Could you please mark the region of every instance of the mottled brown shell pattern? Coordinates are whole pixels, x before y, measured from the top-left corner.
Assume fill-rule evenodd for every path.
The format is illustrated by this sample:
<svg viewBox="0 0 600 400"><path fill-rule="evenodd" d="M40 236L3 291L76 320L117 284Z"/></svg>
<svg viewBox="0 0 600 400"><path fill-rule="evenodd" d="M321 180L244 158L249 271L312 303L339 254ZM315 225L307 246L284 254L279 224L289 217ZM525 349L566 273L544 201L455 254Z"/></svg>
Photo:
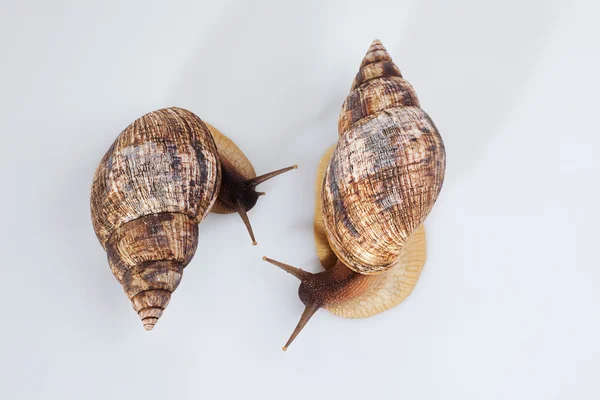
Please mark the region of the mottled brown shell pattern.
<svg viewBox="0 0 600 400"><path fill-rule="evenodd" d="M420 107L414 89L404 80L380 41L375 41L364 59L351 91L342 108L339 119L339 139L326 172L322 190L324 223L330 245L337 256L346 266L361 274L381 273L394 265L407 241L428 215L441 189L445 170L445 152L442 140L433 122Z"/></svg>
<svg viewBox="0 0 600 400"><path fill-rule="evenodd" d="M421 225L408 240L394 265L384 273L366 276L356 289L353 284L349 289L350 295L340 301L325 306L326 309L335 314L347 318L365 318L387 310L399 304L408 297L416 285L426 260L426 245L424 225ZM317 191L314 224L314 235L317 255L324 269L332 269L338 260L328 242L323 220L321 194L322 184L327 167L335 146L331 146L321 159L317 173Z"/></svg>
<svg viewBox="0 0 600 400"><path fill-rule="evenodd" d="M217 196L220 182L220 166L214 142L206 126L195 114L180 108L167 108L148 113L135 121L122 132L102 159L94 177L91 200L92 219L97 236L104 247L111 233L123 224L145 215L167 212L182 213L200 222L210 208Z"/></svg>
<svg viewBox="0 0 600 400"><path fill-rule="evenodd" d="M120 134L101 161L93 180L91 198L92 223L99 240L107 252L109 264L113 273L124 289L147 330L152 328L168 304L172 292L177 288L184 268L194 256L198 239L198 224L210 210L218 195L221 178L221 171L215 144L207 127L195 114L179 108L167 108L148 113L135 121Z"/></svg>

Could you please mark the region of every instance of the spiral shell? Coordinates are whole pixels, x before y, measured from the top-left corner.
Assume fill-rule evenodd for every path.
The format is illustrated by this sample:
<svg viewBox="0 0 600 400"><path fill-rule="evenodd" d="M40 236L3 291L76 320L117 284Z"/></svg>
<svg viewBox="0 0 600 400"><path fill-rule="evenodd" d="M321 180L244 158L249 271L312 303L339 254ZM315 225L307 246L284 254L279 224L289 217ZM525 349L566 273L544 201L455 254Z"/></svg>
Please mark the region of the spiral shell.
<svg viewBox="0 0 600 400"><path fill-rule="evenodd" d="M332 249L347 267L361 274L377 274L392 267L400 255L406 243L428 215L441 189L445 170L445 152L442 140L433 122L420 107L415 91L402 75L381 43L375 40L367 53L340 113L338 127L340 136L325 175L322 190L322 209L327 237Z"/></svg>
<svg viewBox="0 0 600 400"><path fill-rule="evenodd" d="M339 316L347 318L364 318L369 317L394 307L406 299L412 292L417 283L426 260L426 245L424 223L410 237L404 246L394 266L383 273L375 275L369 275L367 279L360 281L360 290L355 290L348 298L323 306L329 311ZM316 205L314 221L314 235L317 255L323 267L328 270L334 267L338 259L329 244L323 221L321 192L324 175L335 146L331 146L321 159L317 173L317 186ZM354 288L350 287L349 292Z"/></svg>
<svg viewBox="0 0 600 400"><path fill-rule="evenodd" d="M91 195L92 222L99 241L107 252L109 264L114 275L121 284L147 330L152 329L170 300L171 294L178 286L183 270L195 253L198 237L198 224L210 210L218 195L221 173L216 147L210 132L200 118L188 111L178 108L167 108L148 113L135 121L120 134L101 161L94 176Z"/></svg>

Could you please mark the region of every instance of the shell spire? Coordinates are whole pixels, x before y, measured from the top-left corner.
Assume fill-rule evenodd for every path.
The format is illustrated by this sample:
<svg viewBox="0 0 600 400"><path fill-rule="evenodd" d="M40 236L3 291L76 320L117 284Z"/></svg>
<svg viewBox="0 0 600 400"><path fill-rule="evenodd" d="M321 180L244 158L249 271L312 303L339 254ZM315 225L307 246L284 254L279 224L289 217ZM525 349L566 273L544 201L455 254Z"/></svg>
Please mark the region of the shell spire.
<svg viewBox="0 0 600 400"><path fill-rule="evenodd" d="M368 64L379 61L392 61L391 57L379 39L375 39L372 43L365 56L360 66L361 68Z"/></svg>
<svg viewBox="0 0 600 400"><path fill-rule="evenodd" d="M375 40L364 57L349 94L341 109L338 121L338 129L340 137L361 119L370 117L386 109L415 106L421 107L415 91L408 81L403 78L400 71L385 48L379 40Z"/></svg>
<svg viewBox="0 0 600 400"><path fill-rule="evenodd" d="M142 217L126 224L115 232L107 244L108 261L114 275L121 284L134 309L146 330L151 330L163 313L169 303L172 294L180 284L184 268L191 260L197 247L198 239L198 225L194 220L181 213L162 213Z"/></svg>
<svg viewBox="0 0 600 400"><path fill-rule="evenodd" d="M369 80L386 76L393 76L402 77L402 74L381 42L377 39L375 39L363 59L358 72L352 85L351 90L352 92L356 87Z"/></svg>

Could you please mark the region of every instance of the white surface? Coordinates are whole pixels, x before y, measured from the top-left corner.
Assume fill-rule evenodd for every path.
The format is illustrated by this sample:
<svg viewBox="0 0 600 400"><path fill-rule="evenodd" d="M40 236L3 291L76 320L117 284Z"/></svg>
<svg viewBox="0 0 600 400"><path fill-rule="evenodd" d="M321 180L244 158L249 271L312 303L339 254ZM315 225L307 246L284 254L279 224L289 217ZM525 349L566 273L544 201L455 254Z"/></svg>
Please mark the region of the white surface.
<svg viewBox="0 0 600 400"><path fill-rule="evenodd" d="M2 318L0 336L0 399L205 399L230 398L259 399L600 399L600 345L598 243L598 153L599 35L597 2L436 0L375 2L269 2L41 1L3 1L0 10L0 112L2 191ZM265 255L317 271L312 231L314 177L319 157L336 138L337 115L362 58L373 38L381 38L442 133L448 153L447 180L428 222L428 261L414 294L402 305L368 320L345 320L320 310L286 354L280 350L302 312L295 279L260 260ZM250 214L260 246L253 247L238 216L211 216L202 223L198 250L170 304L154 331L146 333L110 270L89 218L89 189L96 164L120 131L143 113L172 104L188 108L232 137L253 161L259 173L295 163L301 168L260 187L269 193Z"/></svg>

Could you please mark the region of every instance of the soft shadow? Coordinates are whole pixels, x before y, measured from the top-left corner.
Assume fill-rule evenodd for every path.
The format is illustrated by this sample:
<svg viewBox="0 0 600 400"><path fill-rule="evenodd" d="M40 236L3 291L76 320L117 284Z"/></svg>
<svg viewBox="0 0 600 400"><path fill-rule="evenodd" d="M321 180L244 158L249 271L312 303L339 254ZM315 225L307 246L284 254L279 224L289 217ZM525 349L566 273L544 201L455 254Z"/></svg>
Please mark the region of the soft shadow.
<svg viewBox="0 0 600 400"><path fill-rule="evenodd" d="M94 172L103 154L112 143L101 137L79 142L77 150L79 161L76 168L69 168L55 183L46 200L49 204L47 208L54 211L46 215L49 225L56 227L56 235L48 239L61 257L60 264L55 267L55 273L64 275L64 279L72 285L67 295L73 298L74 310L95 313L97 323L104 323L103 318L117 318L115 312L122 313L128 312L128 301L119 284L113 276L107 261L106 255L94 233L90 213L90 190ZM81 323L80 328L93 331L98 327L88 325L89 320L85 321L74 319L73 323ZM63 126L70 132L84 132L87 126ZM96 123L101 126L102 121L91 121Z"/></svg>

